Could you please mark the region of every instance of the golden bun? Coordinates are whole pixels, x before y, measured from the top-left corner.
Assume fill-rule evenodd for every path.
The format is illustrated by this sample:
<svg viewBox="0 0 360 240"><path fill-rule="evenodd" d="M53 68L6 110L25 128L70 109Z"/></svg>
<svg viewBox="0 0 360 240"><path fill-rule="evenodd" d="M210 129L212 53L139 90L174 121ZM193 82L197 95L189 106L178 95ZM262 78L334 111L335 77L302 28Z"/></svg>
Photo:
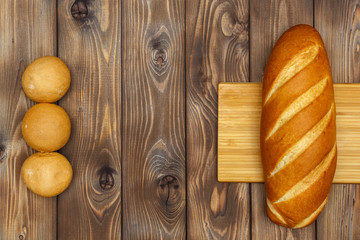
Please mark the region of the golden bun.
<svg viewBox="0 0 360 240"><path fill-rule="evenodd" d="M22 131L23 137L27 144L34 149L41 152L49 152L56 151L63 147L68 141L70 136L71 130L71 125L69 117L63 108L59 106L54 104L44 103L39 103L30 108L25 115L22 124Z"/></svg>
<svg viewBox="0 0 360 240"><path fill-rule="evenodd" d="M71 79L69 70L66 64L62 60L57 57L53 56L46 56L37 59L30 64L25 70L22 77L22 87L26 95L31 99L36 102L44 102L49 103L57 101L65 95L68 90L70 86Z"/></svg>
<svg viewBox="0 0 360 240"><path fill-rule="evenodd" d="M67 159L62 155L56 152L44 153L39 153L39 152L32 155L26 159L22 166L21 170L21 174L24 182L29 189L36 194L45 197L53 197L58 195L67 189L72 179L73 173L72 167Z"/></svg>

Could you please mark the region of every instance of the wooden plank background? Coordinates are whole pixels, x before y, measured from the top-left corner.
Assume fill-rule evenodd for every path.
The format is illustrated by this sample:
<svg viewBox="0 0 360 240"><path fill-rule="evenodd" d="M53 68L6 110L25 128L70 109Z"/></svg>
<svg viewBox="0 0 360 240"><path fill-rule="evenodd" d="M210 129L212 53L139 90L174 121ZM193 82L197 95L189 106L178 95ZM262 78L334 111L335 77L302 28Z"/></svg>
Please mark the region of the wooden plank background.
<svg viewBox="0 0 360 240"><path fill-rule="evenodd" d="M186 100L187 110L187 183L188 187L187 198L187 233L189 239L250 239L250 211L249 184L245 183L231 184L217 182L217 91L218 83L222 81L246 81L248 77L249 56L248 45L249 16L248 7L248 1L223 1L187 0L186 5L186 46L187 96Z"/></svg>
<svg viewBox="0 0 360 240"><path fill-rule="evenodd" d="M180 0L154 1L136 1L124 0L123 33L122 37L123 45L123 55L122 59L123 71L123 130L122 134L123 188L123 239L184 239L186 235L186 229L185 194L186 190L185 169L185 111L184 54L184 3Z"/></svg>
<svg viewBox="0 0 360 240"><path fill-rule="evenodd" d="M222 183L216 182L217 128L217 86L219 82L260 82L268 56L276 40L287 28L299 23L305 23L315 26L323 38L330 60L334 82L360 83L360 0L354 0L272 0L268 1L254 0L165 0L74 0L25 1L0 0L0 239L220 239L360 239L360 185L334 184L326 208L315 223L304 229L292 230L277 226L268 220L265 210L264 184ZM74 169L74 178L68 190L56 198L41 198L27 190L20 176L21 163L33 152L22 139L20 127L24 113L34 104L21 91L21 76L27 65L35 59L47 55L57 55L68 64L72 77L71 87L67 95L57 103L69 113L73 127L70 141L60 152L67 156Z"/></svg>
<svg viewBox="0 0 360 240"><path fill-rule="evenodd" d="M72 125L72 133L68 144L59 151L70 160L74 170L74 177L70 188L58 197L58 229L57 233L58 239L114 239L121 235L122 224L121 219L121 174L121 105L121 5L119 1L83 1L57 0L58 38L58 56L66 62L70 69L72 80L69 92L58 102L69 114Z"/></svg>
<svg viewBox="0 0 360 240"><path fill-rule="evenodd" d="M34 103L27 98L21 88L21 78L26 66L39 57L46 55L57 55L56 22L56 0L42 1L33 0L27 1L0 0L0 7L0 205L0 239L56 239L56 198L42 198L28 191L20 176L20 171L23 161L34 152L23 140L21 132L21 122L26 112Z"/></svg>

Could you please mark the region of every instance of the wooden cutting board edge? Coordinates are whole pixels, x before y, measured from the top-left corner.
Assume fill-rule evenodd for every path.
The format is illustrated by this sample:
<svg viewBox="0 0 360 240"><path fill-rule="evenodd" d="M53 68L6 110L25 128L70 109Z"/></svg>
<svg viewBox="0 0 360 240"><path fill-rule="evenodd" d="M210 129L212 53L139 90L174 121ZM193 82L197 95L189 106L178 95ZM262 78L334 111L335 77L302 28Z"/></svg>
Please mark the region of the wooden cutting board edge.
<svg viewBox="0 0 360 240"><path fill-rule="evenodd" d="M235 164L235 166L227 166L220 162L223 159L220 153L222 152L220 141L224 138L221 132L223 128L221 126L224 117L223 110L224 91L231 91L234 93L230 97L236 101L240 99L246 99L244 106L237 108L236 104L231 106L231 108L240 109L238 112L246 112L245 121L252 117L256 111L258 115L262 105L258 106L261 101L261 83L251 83L247 82L237 83L223 83L218 84L218 94L219 98L218 105L218 140L217 144L218 152L218 182L263 182L263 175L259 150L257 148L257 153L251 156L252 162L250 162L250 166L244 168L243 165L246 161L240 160L240 164ZM347 113L353 111L355 115L359 115L360 119L360 84L354 83L349 84L345 83L337 83L339 84L334 84L336 104L338 106L337 111L338 119L348 116ZM350 161L357 164L353 167L338 161L338 166L333 183L360 183L360 148L356 152L355 159ZM359 137L359 139L352 137L354 141L359 140L359 147L360 145L360 129L355 137ZM358 104L352 104L354 100L359 100ZM235 122L232 118L227 128L231 126L231 122ZM357 126L360 128L360 120L355 122L357 122ZM352 171L352 174L345 174L349 171ZM343 108L346 104L350 106L346 108ZM253 137L252 139L253 145L255 144ZM245 94L246 98L240 95ZM256 96L251 97L252 93ZM347 125L346 128L352 127ZM251 129L255 129L254 125ZM237 157L236 153L233 157ZM351 159L351 156L346 158ZM236 118L236 113L234 117Z"/></svg>

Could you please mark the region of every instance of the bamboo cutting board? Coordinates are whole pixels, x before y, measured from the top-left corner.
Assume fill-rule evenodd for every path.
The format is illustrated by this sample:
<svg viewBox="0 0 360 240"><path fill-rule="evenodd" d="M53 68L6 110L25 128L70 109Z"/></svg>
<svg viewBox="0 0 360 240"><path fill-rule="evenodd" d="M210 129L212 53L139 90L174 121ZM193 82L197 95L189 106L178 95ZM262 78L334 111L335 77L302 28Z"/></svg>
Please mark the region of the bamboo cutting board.
<svg viewBox="0 0 360 240"><path fill-rule="evenodd" d="M260 130L261 102L261 83L219 83L218 122L218 181L223 182L263 182L263 175L261 162L259 138ZM334 183L360 183L360 84L334 84L336 111L338 154L338 158L337 167L334 179Z"/></svg>

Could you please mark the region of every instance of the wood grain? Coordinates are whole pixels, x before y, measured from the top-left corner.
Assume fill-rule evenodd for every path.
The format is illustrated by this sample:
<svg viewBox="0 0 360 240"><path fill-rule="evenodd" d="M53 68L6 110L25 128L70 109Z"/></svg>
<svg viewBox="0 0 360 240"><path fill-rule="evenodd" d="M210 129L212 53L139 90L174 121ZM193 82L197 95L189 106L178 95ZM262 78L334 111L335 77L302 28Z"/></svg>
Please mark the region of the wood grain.
<svg viewBox="0 0 360 240"><path fill-rule="evenodd" d="M293 0L286 1L280 0L263 1L259 0L252 0L250 3L250 54L250 81L255 82L260 82L262 81L266 63L273 47L278 39L282 34L285 31L292 26L299 24L306 24L313 25L313 0L303 0L299 1Z"/></svg>
<svg viewBox="0 0 360 240"><path fill-rule="evenodd" d="M355 185L355 187L352 195L351 203L350 203L352 207L351 218L352 225L351 234L351 239L360 239L360 228L355 226L360 226L360 200L359 202L360 196L360 184Z"/></svg>
<svg viewBox="0 0 360 240"><path fill-rule="evenodd" d="M252 231L252 239L262 239L258 237L263 235L264 239L300 239L298 240L307 239L316 239L316 233L313 229L315 226L315 224L309 225L314 227L309 227L301 229L291 229L279 226L275 224L267 217L266 210L266 204L252 204L252 222L253 226ZM251 199L258 199L258 202L266 202L265 188L264 184L257 183L253 183L251 186ZM261 225L262 229L256 229ZM258 231L255 234L254 231Z"/></svg>
<svg viewBox="0 0 360 240"><path fill-rule="evenodd" d="M184 19L185 14L184 2L179 0L169 0L165 1L157 0L143 1L123 0L123 31L122 38L124 51L122 56L123 68L123 175L123 239L186 239L186 207L185 196L186 190L185 167L185 113L184 56L184 36L185 32Z"/></svg>
<svg viewBox="0 0 360 240"><path fill-rule="evenodd" d="M260 83L222 83L219 85L218 134L218 180L221 182L264 182L261 160L259 142L260 134L259 129L262 105L261 101L262 87ZM360 183L360 152L358 151L360 148L360 84L334 84L336 111L337 116L336 120L337 130L337 167L333 183Z"/></svg>
<svg viewBox="0 0 360 240"><path fill-rule="evenodd" d="M250 239L250 217L249 184L224 184L216 181L217 96L217 84L221 81L233 82L248 81L249 71L249 45L248 36L249 32L248 23L249 19L248 8L248 1L244 0L230 1L224 1L186 0L186 37L187 103L187 178L188 184L187 205L188 209L187 214L187 234L189 239Z"/></svg>
<svg viewBox="0 0 360 240"><path fill-rule="evenodd" d="M313 1L309 0L304 0L300 1L292 0L288 1L276 0L266 1L256 0L250 2L250 81L254 82L258 82L262 81L263 75L267 60L274 45L283 32L292 26L300 23L313 25ZM252 239L276 239L276 237L281 237L281 239L315 239L315 223L303 229L295 230L290 230L276 225L269 221L265 211L265 199L262 195L264 191L263 183L255 183L251 185L252 227Z"/></svg>
<svg viewBox="0 0 360 240"><path fill-rule="evenodd" d="M315 224L301 230L291 230L274 225L265 214L265 193L263 184L220 183L216 181L217 157L217 83L222 82L260 82L272 47L284 30L298 23L314 24L324 39L332 69L334 81L340 83L360 82L359 33L360 0L337 1L333 0L272 0L268 1L254 0L187 0L147 1L125 0L72 0L22 1L0 0L0 203L0 239L152 239L360 239L360 185L334 184L326 207ZM55 198L41 198L27 190L20 176L21 163L33 152L22 139L20 124L25 113L33 104L21 90L21 75L28 64L38 57L57 54L69 65L72 76L72 84L68 93L59 103L69 113L73 126L70 142L61 151L70 161L74 169L74 179L69 189L59 196L57 206Z"/></svg>
<svg viewBox="0 0 360 240"><path fill-rule="evenodd" d="M360 22L360 0L345 0L340 2L335 0L314 0L315 12L315 19L314 26L319 32L323 39L327 51L332 72L333 81L337 83L360 83Z"/></svg>
<svg viewBox="0 0 360 240"><path fill-rule="evenodd" d="M333 185L330 193L328 203L325 207L323 211L319 216L317 220L317 239L360 239L360 232L359 227L360 219L359 215L360 215L359 201L360 193L359 185L347 184L337 184ZM326 230L322 228L328 228Z"/></svg>
<svg viewBox="0 0 360 240"><path fill-rule="evenodd" d="M73 180L69 188L58 198L58 239L121 239L121 80L121 10L120 1L82 1L62 0L58 2L58 20L59 56L70 68L72 80L69 92L60 100L60 104L69 114L72 125L72 132L69 142L61 151L71 162L74 172Z"/></svg>
<svg viewBox="0 0 360 240"><path fill-rule="evenodd" d="M359 32L360 26L360 1L348 0L339 2L334 0L328 1L314 0L315 25L323 39L329 58L330 63L332 70L333 81L339 83L349 83L360 82L360 36ZM329 198L329 202L322 213L319 217L317 223L317 235L318 239L360 239L359 218L360 190L357 185L347 185L339 184L333 186Z"/></svg>
<svg viewBox="0 0 360 240"><path fill-rule="evenodd" d="M37 1L33 0L23 1L1 0L0 5L0 129L0 200L1 204L0 211L0 239L56 239L56 198L43 198L34 194L27 189L20 175L21 164L33 151L26 145L21 133L21 123L26 111L34 104L26 96L21 88L21 79L24 69L36 58L47 55L56 55L56 1Z"/></svg>

